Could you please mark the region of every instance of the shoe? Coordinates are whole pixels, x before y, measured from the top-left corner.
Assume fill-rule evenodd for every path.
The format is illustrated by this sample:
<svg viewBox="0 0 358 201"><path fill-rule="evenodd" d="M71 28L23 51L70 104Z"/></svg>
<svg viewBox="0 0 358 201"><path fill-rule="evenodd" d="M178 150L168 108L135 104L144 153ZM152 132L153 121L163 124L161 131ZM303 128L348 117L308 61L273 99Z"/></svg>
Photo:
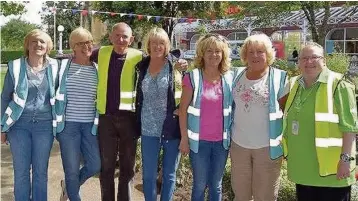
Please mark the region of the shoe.
<svg viewBox="0 0 358 201"><path fill-rule="evenodd" d="M61 192L60 201L66 201L70 200L68 198L66 187L65 181L63 180L61 180L60 185L62 190Z"/></svg>

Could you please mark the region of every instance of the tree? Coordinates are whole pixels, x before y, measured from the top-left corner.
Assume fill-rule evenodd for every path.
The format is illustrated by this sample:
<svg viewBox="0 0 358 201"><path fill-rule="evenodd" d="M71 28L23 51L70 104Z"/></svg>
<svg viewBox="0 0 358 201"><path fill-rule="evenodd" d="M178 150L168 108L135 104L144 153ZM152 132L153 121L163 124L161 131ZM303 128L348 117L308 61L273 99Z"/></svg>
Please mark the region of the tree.
<svg viewBox="0 0 358 201"><path fill-rule="evenodd" d="M28 23L28 22L20 20L21 19L11 19L10 21L1 28L1 36L2 34L1 41L1 49L4 50L23 50L24 38L30 31L34 29L39 28L37 25Z"/></svg>
<svg viewBox="0 0 358 201"><path fill-rule="evenodd" d="M310 29L312 34L312 40L324 46L325 37L331 28L327 21L331 17L330 8L337 4L337 2L325 1L295 1L279 2L281 1L273 2L268 1L266 2L234 2L231 4L236 4L241 6L244 10L236 17L241 18L245 15L248 16L257 16L255 23L263 25L270 25L274 21L289 15L291 11L299 10L303 10ZM346 18L341 20L342 22L349 17L358 12L357 2L342 2L343 6L355 6L352 10L346 14ZM315 12L319 9L324 9L322 24L317 26L316 21L318 18Z"/></svg>
<svg viewBox="0 0 358 201"><path fill-rule="evenodd" d="M151 26L156 25L161 27L166 30L169 36L171 36L177 20L173 21L170 18L175 18L182 17L195 19L196 18L208 18L209 15L222 16L223 12L222 2L200 1L153 1L140 2L136 1L100 1L92 3L93 10L130 14L130 13L142 15L147 15L154 16L149 21L144 16L141 20L139 16L125 16L121 17L118 15L113 16L111 15L99 15L99 18L103 21L108 21L112 25L118 22L126 22L135 30L140 28L139 32L146 33ZM162 16L159 20L155 16ZM169 18L163 18L164 17L171 17ZM138 36L142 38L142 35Z"/></svg>
<svg viewBox="0 0 358 201"><path fill-rule="evenodd" d="M1 13L5 16L12 15L20 15L24 13L26 11L24 5L16 2L1 1Z"/></svg>
<svg viewBox="0 0 358 201"><path fill-rule="evenodd" d="M72 9L83 9L86 3L87 6L87 2L71 1L59 1L54 5L54 1L47 1L43 3L43 12L41 13L42 23L47 26L47 32L52 38L54 40L53 35L54 37L54 26L57 31L57 25L64 25L63 38L64 48L69 48L68 46L69 36L72 31L76 28L80 26L81 22L80 23L81 16L80 18L81 13L77 12L73 14ZM87 20L88 13L83 19L84 22L89 21ZM56 24L54 25L54 16L56 17ZM56 11L55 16L54 13L54 8L56 5ZM65 11L62 9L70 9ZM83 23L85 25L89 23ZM84 27L88 29L90 27Z"/></svg>

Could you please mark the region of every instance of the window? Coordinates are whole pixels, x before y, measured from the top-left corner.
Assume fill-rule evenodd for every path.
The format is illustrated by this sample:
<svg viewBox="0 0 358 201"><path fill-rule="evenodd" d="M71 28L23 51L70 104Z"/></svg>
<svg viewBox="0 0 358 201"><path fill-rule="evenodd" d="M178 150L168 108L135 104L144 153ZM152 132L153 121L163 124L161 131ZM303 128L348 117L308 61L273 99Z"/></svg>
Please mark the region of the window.
<svg viewBox="0 0 358 201"><path fill-rule="evenodd" d="M195 50L197 40L199 39L201 35L199 34L195 34L195 36L194 34L190 40L190 50Z"/></svg>
<svg viewBox="0 0 358 201"><path fill-rule="evenodd" d="M227 36L228 40L245 40L248 36L247 32L234 32L232 33L231 33Z"/></svg>

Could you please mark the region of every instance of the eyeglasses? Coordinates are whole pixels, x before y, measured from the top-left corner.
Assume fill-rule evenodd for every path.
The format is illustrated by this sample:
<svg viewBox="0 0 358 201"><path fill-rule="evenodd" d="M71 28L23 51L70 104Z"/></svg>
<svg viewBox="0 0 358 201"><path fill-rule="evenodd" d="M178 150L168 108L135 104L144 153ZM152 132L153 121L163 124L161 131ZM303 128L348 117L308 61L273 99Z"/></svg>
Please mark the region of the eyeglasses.
<svg viewBox="0 0 358 201"><path fill-rule="evenodd" d="M304 61L305 62L310 61L308 60L317 61L321 59L325 57L322 56L314 56L310 57L300 57L299 59Z"/></svg>
<svg viewBox="0 0 358 201"><path fill-rule="evenodd" d="M80 42L79 42L74 45L77 45L81 47L93 45L93 41L91 39L90 41Z"/></svg>
<svg viewBox="0 0 358 201"><path fill-rule="evenodd" d="M227 43L227 39L223 36L219 34L213 33L209 33L211 34L206 34L203 39L204 40L208 39L206 38L214 37L220 41Z"/></svg>

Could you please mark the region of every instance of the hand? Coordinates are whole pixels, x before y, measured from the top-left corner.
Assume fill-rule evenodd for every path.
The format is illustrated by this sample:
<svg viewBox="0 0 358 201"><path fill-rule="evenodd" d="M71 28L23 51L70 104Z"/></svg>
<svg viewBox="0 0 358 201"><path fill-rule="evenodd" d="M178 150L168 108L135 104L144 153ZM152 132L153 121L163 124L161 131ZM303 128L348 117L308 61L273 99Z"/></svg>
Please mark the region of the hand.
<svg viewBox="0 0 358 201"><path fill-rule="evenodd" d="M180 152L184 155L188 154L190 151L189 147L189 143L188 138L182 138L180 142L179 148Z"/></svg>
<svg viewBox="0 0 358 201"><path fill-rule="evenodd" d="M348 162L343 162L341 159L338 164L337 171L337 179L339 180L347 178L350 176L350 163Z"/></svg>
<svg viewBox="0 0 358 201"><path fill-rule="evenodd" d="M7 134L2 132L1 135L1 144L5 144L8 145L7 136Z"/></svg>
<svg viewBox="0 0 358 201"><path fill-rule="evenodd" d="M177 109L172 113L175 115L179 115L179 110Z"/></svg>
<svg viewBox="0 0 358 201"><path fill-rule="evenodd" d="M179 59L175 64L174 68L175 66L175 70L176 69L180 71L186 71L188 68L188 63L187 61L183 59Z"/></svg>

